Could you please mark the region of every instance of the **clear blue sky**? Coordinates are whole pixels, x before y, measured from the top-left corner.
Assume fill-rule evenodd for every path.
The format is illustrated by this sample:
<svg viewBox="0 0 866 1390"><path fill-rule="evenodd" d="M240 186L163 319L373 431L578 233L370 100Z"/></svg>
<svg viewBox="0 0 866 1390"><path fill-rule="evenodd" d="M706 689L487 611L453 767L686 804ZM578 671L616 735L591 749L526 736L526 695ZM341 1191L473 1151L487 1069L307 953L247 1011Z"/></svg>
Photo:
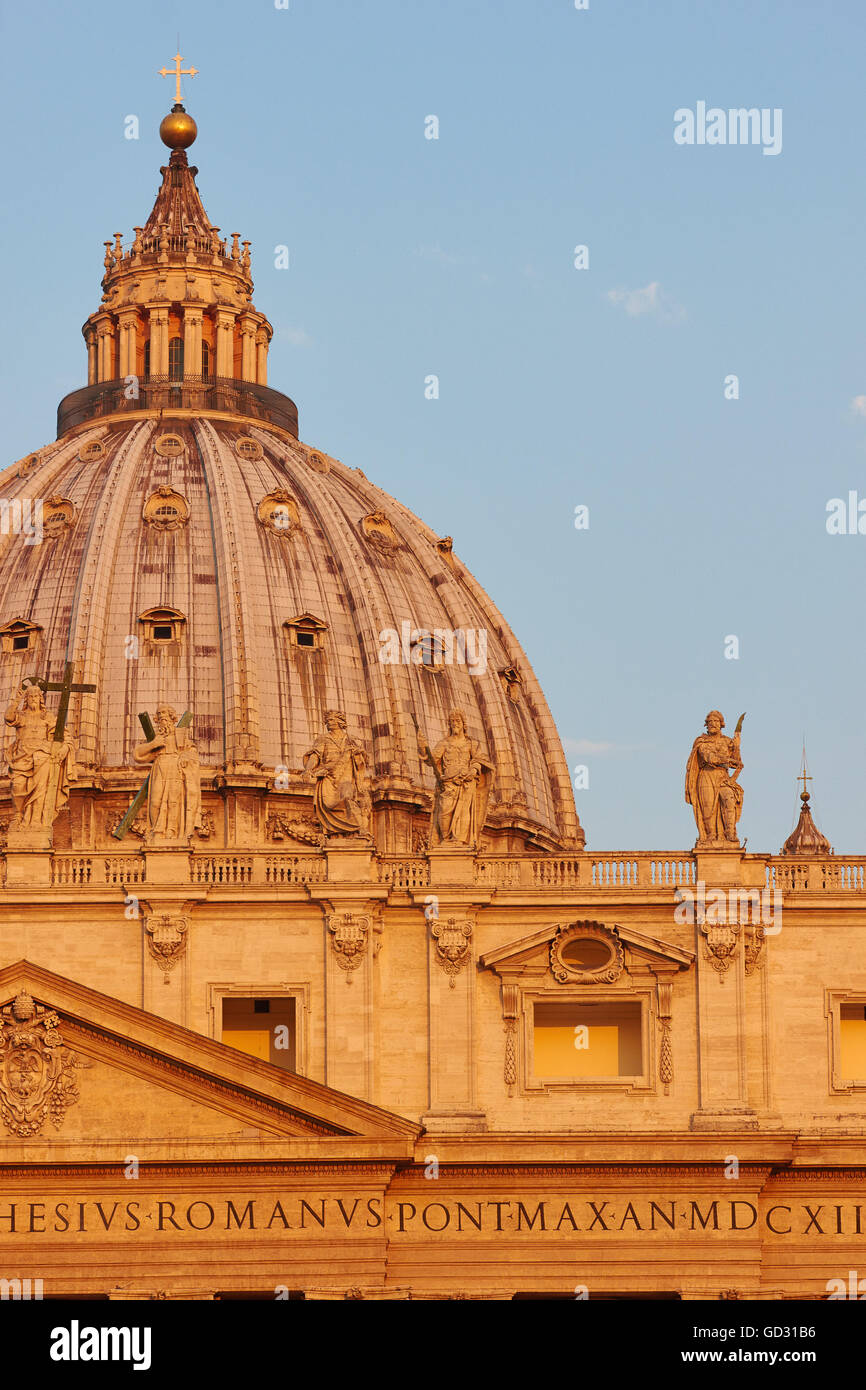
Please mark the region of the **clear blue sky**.
<svg viewBox="0 0 866 1390"><path fill-rule="evenodd" d="M866 418L851 402L866 393L863 61L866 13L862 0L591 1L585 13L566 0L291 0L287 11L266 0L126 6L91 0L86 4L4 5L5 320L2 395L6 462L53 438L56 401L86 380L81 324L99 301L104 239L145 220L159 182L158 123L173 99L173 84L155 76L177 49L201 71L184 96L201 132L191 155L210 219L253 240L254 300L276 326L269 381L299 403L302 438L359 468L445 534L507 616L544 686L571 764L587 763L591 788L576 795L590 848L675 848L692 844L695 824L683 798L684 760L709 708L722 708L730 730L745 709L742 831L753 850L776 850L793 825L801 741L806 734L817 820L839 852L866 852L863 588L866 536L828 536L826 501L866 487ZM759 147L675 145L673 112L697 105L783 109L783 152L767 158ZM590 270L573 269L575 244L590 246ZM576 504L590 505L590 530L573 529ZM725 374L739 375L740 400L723 399ZM424 376L440 376L440 400L424 400ZM290 246L291 269L275 270L273 247ZM141 139L124 139L126 115L140 116ZM439 117L440 140L424 139L424 118ZM724 659L727 635L739 637L739 660Z"/></svg>

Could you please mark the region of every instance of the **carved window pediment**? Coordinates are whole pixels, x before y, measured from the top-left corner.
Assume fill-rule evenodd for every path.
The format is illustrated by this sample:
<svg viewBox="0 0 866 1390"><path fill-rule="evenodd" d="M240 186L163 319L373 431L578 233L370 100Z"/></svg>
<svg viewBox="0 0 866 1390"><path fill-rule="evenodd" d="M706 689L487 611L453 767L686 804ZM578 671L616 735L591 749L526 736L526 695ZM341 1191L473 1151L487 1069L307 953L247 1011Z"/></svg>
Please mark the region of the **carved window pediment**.
<svg viewBox="0 0 866 1390"><path fill-rule="evenodd" d="M434 632L424 631L413 635L410 647L410 655L412 662L429 671L437 673L443 671L448 653L444 641Z"/></svg>
<svg viewBox="0 0 866 1390"><path fill-rule="evenodd" d="M442 560L452 571L456 571L457 566L453 553L453 540L451 536L447 536L438 539L433 545Z"/></svg>
<svg viewBox="0 0 866 1390"><path fill-rule="evenodd" d="M391 554L400 547L400 539L388 516L383 511L376 511L362 518L360 524L360 529L366 541L383 554Z"/></svg>
<svg viewBox="0 0 866 1390"><path fill-rule="evenodd" d="M580 922L559 928L550 945L549 955L551 972L559 983L595 984L616 982L624 968L624 954L617 932L594 922Z"/></svg>
<svg viewBox="0 0 866 1390"><path fill-rule="evenodd" d="M510 666L499 671L499 676L506 694L511 702L516 703L520 700L523 687L523 678L519 668L515 666Z"/></svg>
<svg viewBox="0 0 866 1390"><path fill-rule="evenodd" d="M491 969L504 979L531 977L539 982L546 976L549 986L551 973L561 972L564 978L560 983L577 983L579 975L588 975L587 983L626 983L621 977L634 969L667 975L691 968L695 959L695 953L621 924L611 926L595 921L555 922L532 934L485 953L480 960L482 969ZM611 954L610 964L601 957L609 947ZM604 979L612 969L616 972L613 978Z"/></svg>
<svg viewBox="0 0 866 1390"><path fill-rule="evenodd" d="M299 508L295 498L285 489L277 489L266 495L257 506L257 518L264 528L280 536L288 537L301 528Z"/></svg>
<svg viewBox="0 0 866 1390"><path fill-rule="evenodd" d="M69 531L74 523L76 515L76 510L73 502L69 499L54 495L44 499L42 510L42 522L45 535L50 539L58 539Z"/></svg>
<svg viewBox="0 0 866 1390"><path fill-rule="evenodd" d="M139 622L144 627L144 640L156 646L169 645L180 641L186 624L186 616L179 611L168 607L159 607L148 610L140 615Z"/></svg>
<svg viewBox="0 0 866 1390"><path fill-rule="evenodd" d="M320 619L309 613L303 613L295 618L287 621L283 625L292 646L308 650L319 650L323 648L328 625Z"/></svg>
<svg viewBox="0 0 866 1390"><path fill-rule="evenodd" d="M160 486L145 502L142 514L145 524L158 531L171 531L180 529L188 523L191 508L185 498L169 486Z"/></svg>

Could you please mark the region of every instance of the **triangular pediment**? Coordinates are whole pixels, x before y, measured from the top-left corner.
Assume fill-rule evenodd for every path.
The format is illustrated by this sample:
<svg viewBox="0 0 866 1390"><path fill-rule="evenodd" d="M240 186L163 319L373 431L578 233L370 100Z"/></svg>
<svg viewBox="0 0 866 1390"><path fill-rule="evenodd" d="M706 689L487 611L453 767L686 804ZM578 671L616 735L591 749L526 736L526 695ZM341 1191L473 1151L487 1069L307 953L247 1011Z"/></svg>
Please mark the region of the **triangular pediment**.
<svg viewBox="0 0 866 1390"><path fill-rule="evenodd" d="M583 926L591 930L598 928L616 938L623 947L627 948L632 959L647 965L679 970L689 969L695 958L694 953L653 936L637 931L629 926L615 925L588 918L585 922L566 922L547 925L539 931L516 939L484 954L479 961L483 969L491 969L499 973L520 973L524 970L535 971L549 964L551 945L561 930Z"/></svg>
<svg viewBox="0 0 866 1390"><path fill-rule="evenodd" d="M198 1156L244 1159L266 1152L281 1157L399 1154L409 1151L422 1126L295 1073L290 1073L167 1020L23 960L0 970L0 1159L54 1156L84 1146L93 1158L135 1153L144 1158L170 1152L176 1159L192 1161Z"/></svg>

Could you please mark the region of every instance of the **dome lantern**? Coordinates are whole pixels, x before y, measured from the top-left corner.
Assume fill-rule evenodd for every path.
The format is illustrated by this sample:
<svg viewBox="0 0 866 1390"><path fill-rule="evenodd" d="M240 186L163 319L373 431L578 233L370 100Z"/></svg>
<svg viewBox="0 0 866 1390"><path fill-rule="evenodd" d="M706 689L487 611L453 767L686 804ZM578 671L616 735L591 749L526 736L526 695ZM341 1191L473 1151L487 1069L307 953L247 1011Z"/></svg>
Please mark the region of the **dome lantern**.
<svg viewBox="0 0 866 1390"><path fill-rule="evenodd" d="M273 331L269 320L253 305L250 244L237 233L225 238L207 216L196 183L197 168L188 164L186 152L197 136L197 125L180 100L180 76L195 77L198 69L183 67L179 53L172 68L162 68L159 75L176 77L176 101L160 125L160 138L171 151L151 213L126 247L121 233L105 246L101 304L82 327L88 353L87 386L66 396L58 408L58 436L96 417L127 416L171 408L179 412L232 414L259 420L297 437L297 409L289 398L267 386L267 358Z"/></svg>

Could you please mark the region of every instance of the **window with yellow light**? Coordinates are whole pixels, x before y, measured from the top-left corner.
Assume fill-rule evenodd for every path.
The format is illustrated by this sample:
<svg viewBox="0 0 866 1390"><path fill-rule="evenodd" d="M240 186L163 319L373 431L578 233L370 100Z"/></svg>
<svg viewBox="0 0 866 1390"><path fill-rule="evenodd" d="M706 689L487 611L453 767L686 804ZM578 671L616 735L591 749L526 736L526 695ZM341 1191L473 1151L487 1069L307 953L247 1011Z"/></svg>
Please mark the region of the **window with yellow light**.
<svg viewBox="0 0 866 1390"><path fill-rule="evenodd" d="M290 997L225 997L222 1002L222 1029L221 1040L228 1045L287 1071L294 1071L296 1064L295 999Z"/></svg>
<svg viewBox="0 0 866 1390"><path fill-rule="evenodd" d="M839 1071L842 1078L848 1080L866 1080L866 1002L840 1004L839 1035Z"/></svg>
<svg viewBox="0 0 866 1390"><path fill-rule="evenodd" d="M567 1002L535 1003L533 1022L533 1070L536 1078L588 1078L637 1077L643 1075L641 1008L640 1002Z"/></svg>

